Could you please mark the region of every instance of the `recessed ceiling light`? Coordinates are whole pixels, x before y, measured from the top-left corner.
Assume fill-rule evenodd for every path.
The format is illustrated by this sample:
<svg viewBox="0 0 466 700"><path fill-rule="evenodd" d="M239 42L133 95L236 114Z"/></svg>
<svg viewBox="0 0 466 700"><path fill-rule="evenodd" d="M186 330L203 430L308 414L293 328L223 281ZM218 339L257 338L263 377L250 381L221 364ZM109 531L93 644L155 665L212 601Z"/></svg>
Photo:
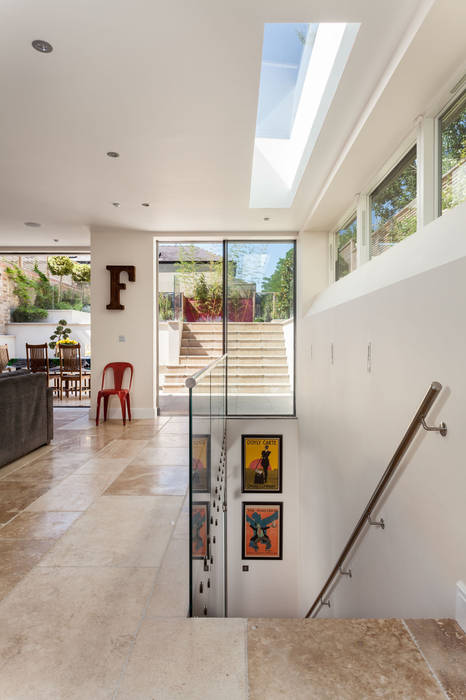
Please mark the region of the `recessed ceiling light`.
<svg viewBox="0 0 466 700"><path fill-rule="evenodd" d="M118 152L110 151L108 153L107 151L107 156L111 158L116 158L120 157L120 154Z"/></svg>
<svg viewBox="0 0 466 700"><path fill-rule="evenodd" d="M53 242L57 243L58 241L59 243L59 239L53 239Z"/></svg>
<svg viewBox="0 0 466 700"><path fill-rule="evenodd" d="M115 207L120 207L120 202L112 202L112 205Z"/></svg>
<svg viewBox="0 0 466 700"><path fill-rule="evenodd" d="M151 205L149 204L151 203L145 202L140 205L144 207L148 207Z"/></svg>
<svg viewBox="0 0 466 700"><path fill-rule="evenodd" d="M25 222L24 225L30 227L40 227L41 225L40 223L31 221L27 221L29 222Z"/></svg>
<svg viewBox="0 0 466 700"><path fill-rule="evenodd" d="M53 50L53 46L48 42L44 40L37 39L32 41L32 44L33 48L39 52L44 53L51 53Z"/></svg>
<svg viewBox="0 0 466 700"><path fill-rule="evenodd" d="M270 219L270 217L264 217L264 221L269 221Z"/></svg>

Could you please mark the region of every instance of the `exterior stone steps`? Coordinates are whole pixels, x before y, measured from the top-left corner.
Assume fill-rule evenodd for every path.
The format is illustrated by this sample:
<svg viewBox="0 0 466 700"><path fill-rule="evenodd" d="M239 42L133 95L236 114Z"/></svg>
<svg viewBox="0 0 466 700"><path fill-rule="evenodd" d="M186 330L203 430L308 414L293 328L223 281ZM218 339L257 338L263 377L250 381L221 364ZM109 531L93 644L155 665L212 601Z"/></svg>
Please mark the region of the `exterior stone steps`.
<svg viewBox="0 0 466 700"><path fill-rule="evenodd" d="M235 384L229 381L228 384L228 394L290 394L290 390L289 383L282 385L248 384L241 383ZM171 394L186 393L187 391L184 383L176 382L168 382L166 381L164 385L165 392ZM206 385L206 392L208 393L210 385ZM199 388L199 393L202 393L202 387Z"/></svg>
<svg viewBox="0 0 466 700"><path fill-rule="evenodd" d="M246 385L255 384L259 384L264 385L268 384L289 386L289 374L283 374L279 375L275 374L259 374L255 375L237 374L233 374L229 373L228 378L228 385L242 384ZM180 381L184 382L187 377L191 376L191 373L171 375L169 383L175 383ZM211 384L221 386L223 382L221 374L219 376L211 378Z"/></svg>
<svg viewBox="0 0 466 700"><path fill-rule="evenodd" d="M235 323L228 326L228 364L229 368L228 391L232 394L290 394L290 379L282 324L260 323ZM170 365L160 369L163 380L162 391L172 394L185 392L185 379L206 366L221 355L223 347L223 323L184 323L180 350L179 365ZM221 386L220 377L213 379L213 386Z"/></svg>
<svg viewBox="0 0 466 700"><path fill-rule="evenodd" d="M237 366L229 364L229 376L234 376L238 375L245 376L283 375L289 377L288 372L287 363L277 365L245 366ZM196 371L203 368L205 365L199 364L197 365L188 365L171 366L164 368L163 374L176 375L186 377L190 376Z"/></svg>
<svg viewBox="0 0 466 700"><path fill-rule="evenodd" d="M275 356L269 355L266 362L260 357L237 357L235 358L229 357L229 367L234 366L266 366L270 364L285 366L287 366L286 355ZM180 365L168 365L170 369L175 367L184 366L203 368L212 360L207 356L191 355L180 356ZM218 352L214 357L219 357Z"/></svg>

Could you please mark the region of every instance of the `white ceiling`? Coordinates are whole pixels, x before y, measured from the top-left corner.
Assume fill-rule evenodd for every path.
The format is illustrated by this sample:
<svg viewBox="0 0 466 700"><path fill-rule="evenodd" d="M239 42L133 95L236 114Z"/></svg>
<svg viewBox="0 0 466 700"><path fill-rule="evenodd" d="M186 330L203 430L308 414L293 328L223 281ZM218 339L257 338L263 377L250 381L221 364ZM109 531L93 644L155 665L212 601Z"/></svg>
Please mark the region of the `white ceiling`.
<svg viewBox="0 0 466 700"><path fill-rule="evenodd" d="M408 27L432 2L428 0L280 0L171 0L163 3L156 0L40 0L3 0L0 9L0 99L0 245L51 245L55 237L61 245L86 245L90 226L114 226L157 231L220 231L299 230L308 219L318 194ZM250 181L257 109L263 23L272 21L361 22L360 32L324 126L291 209L249 209ZM32 39L47 39L55 47L52 54L40 54L31 48ZM41 229L26 229L24 221L41 221ZM319 226L329 222L329 213L319 210ZM111 149L120 152L120 159L110 159L104 154ZM148 200L150 208L140 207Z"/></svg>

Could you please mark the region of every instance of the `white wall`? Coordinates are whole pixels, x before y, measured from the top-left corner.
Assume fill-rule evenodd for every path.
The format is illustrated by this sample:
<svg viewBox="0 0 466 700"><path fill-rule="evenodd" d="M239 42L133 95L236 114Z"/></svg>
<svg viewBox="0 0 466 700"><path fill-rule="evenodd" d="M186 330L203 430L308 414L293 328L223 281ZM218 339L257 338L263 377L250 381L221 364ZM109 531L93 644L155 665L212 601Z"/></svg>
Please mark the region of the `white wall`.
<svg viewBox="0 0 466 700"><path fill-rule="evenodd" d="M159 361L161 366L166 365L179 365L180 349L181 335L182 325L177 321L159 321Z"/></svg>
<svg viewBox="0 0 466 700"><path fill-rule="evenodd" d="M40 322L32 323L11 323L7 324L6 329L8 334L14 337L15 345L15 355L10 357L26 359L26 343L33 344L41 344L50 342L50 337L55 331L58 322L50 323ZM71 330L70 337L80 343L82 356L91 354L91 327L89 323L69 323L68 326ZM49 357L53 357L54 351L49 348ZM62 316L67 314L62 311Z"/></svg>
<svg viewBox="0 0 466 700"><path fill-rule="evenodd" d="M8 353L10 358L11 359L16 357L16 340L14 335L0 335L0 345L7 345L8 349Z"/></svg>
<svg viewBox="0 0 466 700"><path fill-rule="evenodd" d="M132 393L132 413L135 418L153 417L155 402L155 344L154 340L155 324L154 314L155 278L154 263L155 259L153 235L149 232L114 229L116 230L91 230L91 254L93 274L91 280L92 375L93 387L100 386L102 370L105 364L114 361L128 361L134 365L134 377ZM128 282L126 273L121 274L121 282L126 283L126 290L121 290L121 302L126 308L120 311L105 309L110 299L110 274L106 269L106 265L134 265L136 269L136 282ZM92 397L91 415L95 415L96 390ZM110 414L118 417L119 410L116 404ZM122 343L119 339L120 335L126 338Z"/></svg>
<svg viewBox="0 0 466 700"><path fill-rule="evenodd" d="M228 422L228 503L227 526L228 550L228 616L233 617L296 617L298 613L297 605L299 538L299 519L296 505L298 497L297 462L298 457L297 440L297 421L293 419L240 420L231 418ZM265 494L241 493L241 434L283 434L283 494ZM283 560L242 560L242 501L255 501L262 502L283 502ZM242 572L243 563L249 566L249 572Z"/></svg>
<svg viewBox="0 0 466 700"><path fill-rule="evenodd" d="M303 322L301 355L309 371L300 374L298 401L300 452L301 538L300 612L309 607L331 569L432 380L438 380L446 387L429 418L431 423L448 422L448 437L422 431L403 463L399 475L376 515L386 520L386 530L371 528L350 561L354 579L341 578L332 596L331 615L374 617L454 617L455 582L466 577L466 481L464 429L466 394L465 358L466 354L465 300L466 296L466 205L462 205L321 293ZM372 342L372 371L367 370L367 343ZM331 342L334 347L334 364L330 359Z"/></svg>

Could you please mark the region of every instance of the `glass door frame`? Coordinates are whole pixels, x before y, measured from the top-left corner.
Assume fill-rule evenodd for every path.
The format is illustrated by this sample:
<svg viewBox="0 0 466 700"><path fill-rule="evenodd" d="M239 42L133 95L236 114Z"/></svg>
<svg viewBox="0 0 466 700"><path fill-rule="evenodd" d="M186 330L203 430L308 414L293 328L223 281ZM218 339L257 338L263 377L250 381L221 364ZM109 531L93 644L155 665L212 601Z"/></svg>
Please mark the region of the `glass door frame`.
<svg viewBox="0 0 466 700"><path fill-rule="evenodd" d="M265 413L249 414L230 414L228 410L228 355L226 362L226 417L232 419L250 418L254 419L267 418L296 418L296 378L297 366L296 362L297 350L296 342L297 336L297 320L296 316L297 304L297 238L294 236L249 238L226 237L209 239L208 237L160 237L154 236L156 243L155 247L157 268L156 281L156 344L157 352L156 375L156 398L157 414L160 415L160 384L159 380L160 370L159 343L159 278L158 261L159 247L165 243L170 244L187 245L218 244L222 251L223 285L222 292L223 296L222 343L222 354L228 353L228 244L253 244L284 243L293 244L293 265L294 269L293 284L293 373L291 385L293 395L292 402L292 412L281 414L276 413L270 414Z"/></svg>
<svg viewBox="0 0 466 700"><path fill-rule="evenodd" d="M227 354L226 363L226 397L225 401L226 409L226 417L230 419L240 419L249 418L253 419L268 418L296 418L296 347L297 329L296 316L297 300L296 296L297 292L297 240L295 237L291 238L273 238L245 239L227 238L223 240L223 345L223 354ZM293 281L293 375L292 379L293 405L292 413L280 414L230 414L228 410L228 401L229 397L228 386L228 302L229 295L228 288L228 244L242 244L240 243L255 244L280 243L288 243L293 245L293 266L294 270Z"/></svg>

